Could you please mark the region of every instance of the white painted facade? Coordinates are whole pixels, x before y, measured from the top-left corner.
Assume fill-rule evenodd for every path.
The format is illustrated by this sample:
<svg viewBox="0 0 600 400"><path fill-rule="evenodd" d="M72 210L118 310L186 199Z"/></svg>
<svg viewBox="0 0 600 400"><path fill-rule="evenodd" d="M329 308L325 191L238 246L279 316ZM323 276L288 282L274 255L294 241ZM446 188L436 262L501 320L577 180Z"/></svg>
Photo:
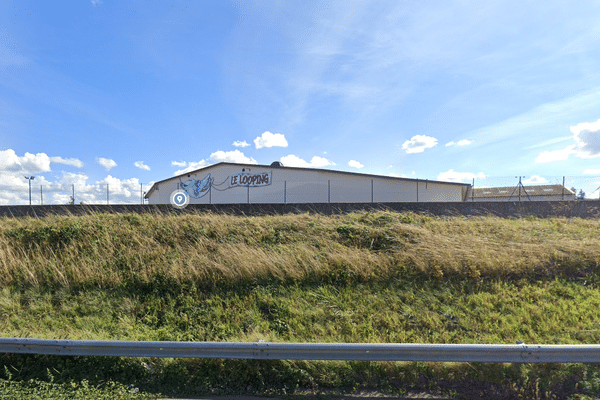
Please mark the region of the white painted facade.
<svg viewBox="0 0 600 400"><path fill-rule="evenodd" d="M396 202L461 202L467 199L469 184L455 183L399 178L322 169L226 163L220 163L157 182L152 187L145 196L150 204L169 204L172 191L185 190L190 196L190 204L259 203L315 203Z"/></svg>

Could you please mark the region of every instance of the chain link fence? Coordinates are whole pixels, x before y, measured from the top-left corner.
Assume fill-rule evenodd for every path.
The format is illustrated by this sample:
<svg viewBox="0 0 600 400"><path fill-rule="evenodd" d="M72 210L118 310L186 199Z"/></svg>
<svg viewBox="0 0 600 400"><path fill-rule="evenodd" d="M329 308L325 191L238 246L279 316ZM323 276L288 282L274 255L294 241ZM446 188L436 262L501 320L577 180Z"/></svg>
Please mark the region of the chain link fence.
<svg viewBox="0 0 600 400"><path fill-rule="evenodd" d="M477 195L493 200L527 201L538 199L542 201L541 197L549 197L544 200L600 200L600 176L585 175L579 176L545 176L533 175L523 176L506 176L502 177L492 176L481 178L476 178L472 180L473 189L467 201L477 201Z"/></svg>
<svg viewBox="0 0 600 400"><path fill-rule="evenodd" d="M55 205L86 204L146 204L147 202L144 198L145 193L151 188L152 183L135 183L117 182L113 184L84 185L70 184L37 184L32 180L31 185L27 184L17 187L0 185L0 205Z"/></svg>
<svg viewBox="0 0 600 400"><path fill-rule="evenodd" d="M545 176L531 175L529 176L499 176L478 177L469 182L462 182L472 184L474 190L470 191L467 201L477 201L478 196L488 201L523 201L544 200L600 200L600 176L587 175L577 176ZM113 184L84 185L51 183L37 184L32 179L30 187L27 181L17 187L0 185L0 205L30 205L107 204L148 204L144 196L154 183L124 182L119 180ZM546 198L542 198L542 190L548 191Z"/></svg>

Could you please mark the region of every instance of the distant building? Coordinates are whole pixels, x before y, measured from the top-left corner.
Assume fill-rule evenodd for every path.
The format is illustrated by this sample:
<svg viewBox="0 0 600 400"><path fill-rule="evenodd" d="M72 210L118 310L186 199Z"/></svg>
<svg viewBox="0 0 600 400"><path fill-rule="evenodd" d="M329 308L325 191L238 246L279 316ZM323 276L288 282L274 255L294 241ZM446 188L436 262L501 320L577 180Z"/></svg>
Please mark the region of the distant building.
<svg viewBox="0 0 600 400"><path fill-rule="evenodd" d="M331 203L382 202L461 202L467 200L470 184L392 177L323 169L286 167L278 162L268 165L241 164L222 162L156 182L145 195L149 204L169 204L173 191L182 190L189 194L190 204L257 203Z"/></svg>
<svg viewBox="0 0 600 400"><path fill-rule="evenodd" d="M467 201L548 201L575 200L575 193L562 185L547 185L525 186L478 188L475 188L469 192Z"/></svg>

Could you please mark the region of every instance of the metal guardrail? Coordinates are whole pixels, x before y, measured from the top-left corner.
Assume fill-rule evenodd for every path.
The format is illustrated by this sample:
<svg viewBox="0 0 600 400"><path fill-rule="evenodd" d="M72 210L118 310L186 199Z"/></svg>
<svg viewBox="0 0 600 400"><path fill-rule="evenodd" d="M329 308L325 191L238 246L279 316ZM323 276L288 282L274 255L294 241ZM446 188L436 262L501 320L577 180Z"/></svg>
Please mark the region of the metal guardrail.
<svg viewBox="0 0 600 400"><path fill-rule="evenodd" d="M326 360L399 361L454 362L541 363L600 363L600 345L535 345L519 344L515 345L477 344L468 345L458 344L359 344L337 343L280 343L258 342L157 342L61 340L18 338L0 338L0 353L16 353L80 356L170 357L177 358L202 358Z"/></svg>

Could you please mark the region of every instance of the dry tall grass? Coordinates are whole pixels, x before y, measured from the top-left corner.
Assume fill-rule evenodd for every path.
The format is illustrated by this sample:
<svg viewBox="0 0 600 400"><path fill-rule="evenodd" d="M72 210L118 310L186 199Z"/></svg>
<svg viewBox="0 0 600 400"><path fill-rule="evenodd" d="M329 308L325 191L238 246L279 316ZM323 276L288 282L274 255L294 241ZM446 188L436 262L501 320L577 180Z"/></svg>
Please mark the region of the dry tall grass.
<svg viewBox="0 0 600 400"><path fill-rule="evenodd" d="M178 283L198 283L209 284L222 281L251 281L265 279L288 281L353 279L357 281L386 280L405 274L417 274L436 279L452 277L474 279L490 277L507 278L560 275L579 276L597 268L600 258L599 221L561 218L545 219L504 219L493 217L466 218L462 217L440 218L393 212L364 212L335 216L296 214L256 217L245 217L212 214L150 215L127 214L123 215L95 214L84 216L55 216L43 218L0 219L0 286L115 286L127 281L151 282L158 277Z"/></svg>

